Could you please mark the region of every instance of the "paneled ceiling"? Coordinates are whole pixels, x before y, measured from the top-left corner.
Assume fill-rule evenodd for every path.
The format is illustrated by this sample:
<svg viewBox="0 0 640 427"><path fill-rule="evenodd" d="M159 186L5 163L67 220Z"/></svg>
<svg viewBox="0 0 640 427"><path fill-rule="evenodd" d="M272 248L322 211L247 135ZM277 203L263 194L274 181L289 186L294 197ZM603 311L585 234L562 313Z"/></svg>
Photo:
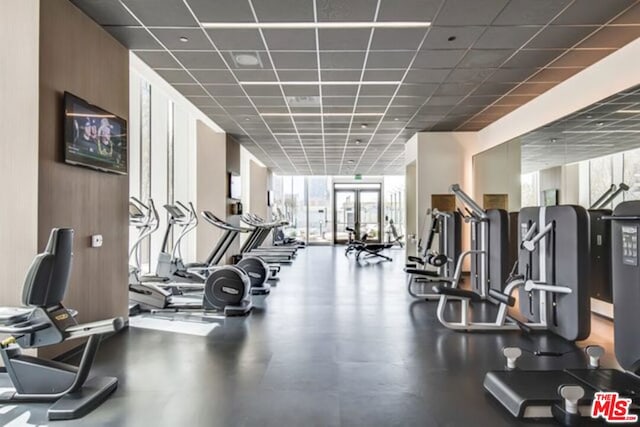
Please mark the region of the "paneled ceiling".
<svg viewBox="0 0 640 427"><path fill-rule="evenodd" d="M403 174L404 143L417 131L474 131L480 129L640 36L640 0L71 0L142 59L275 172L286 174Z"/></svg>
<svg viewBox="0 0 640 427"><path fill-rule="evenodd" d="M525 173L607 155L640 147L640 85L610 97L521 137L522 172Z"/></svg>

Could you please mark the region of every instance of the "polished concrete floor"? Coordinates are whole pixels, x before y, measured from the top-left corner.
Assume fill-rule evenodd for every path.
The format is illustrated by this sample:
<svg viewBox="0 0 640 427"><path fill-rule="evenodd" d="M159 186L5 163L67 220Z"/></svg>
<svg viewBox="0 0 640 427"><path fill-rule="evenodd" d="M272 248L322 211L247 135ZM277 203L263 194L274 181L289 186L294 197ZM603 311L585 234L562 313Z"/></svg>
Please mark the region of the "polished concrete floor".
<svg viewBox="0 0 640 427"><path fill-rule="evenodd" d="M517 345L530 350L543 349L568 353L561 358L539 358L529 355L523 357L521 367L584 366L584 357L573 345L541 334L524 336L517 332L465 334L446 330L435 319L435 303L413 300L406 294L403 267L404 254L400 250L390 251L394 262L356 264L355 260L345 258L342 248L312 247L302 251L292 266L283 268L281 280L267 299L247 318L231 318L200 328L194 323L194 334L158 331L133 327L103 343L93 373L120 377L120 386L111 399L84 419L55 425L112 426L388 426L505 426L517 424L481 387L485 371L504 367L500 351L506 345ZM33 405L26 407L0 406L0 425L46 425L46 405ZM167 320L168 328L180 330Z"/></svg>

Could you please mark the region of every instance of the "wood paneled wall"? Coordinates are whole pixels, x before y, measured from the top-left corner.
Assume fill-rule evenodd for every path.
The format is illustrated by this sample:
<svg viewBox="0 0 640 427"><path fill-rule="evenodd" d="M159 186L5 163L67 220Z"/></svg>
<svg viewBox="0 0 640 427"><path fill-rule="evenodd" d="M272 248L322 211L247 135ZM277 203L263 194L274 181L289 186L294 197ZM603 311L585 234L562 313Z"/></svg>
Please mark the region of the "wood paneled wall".
<svg viewBox="0 0 640 427"><path fill-rule="evenodd" d="M128 311L127 273L128 223L128 177L105 173L65 164L63 157L63 92L68 91L104 109L124 118L128 118L129 98L129 68L128 51L97 24L66 0L41 0L40 23L40 71L38 217L38 249L45 246L51 227L71 227L75 230L73 270L70 287L65 300L66 306L79 309L79 320L83 322L118 316L126 316ZM91 248L90 236L94 234L102 234L105 242L101 248ZM69 345L41 350L40 355L49 356L68 350Z"/></svg>

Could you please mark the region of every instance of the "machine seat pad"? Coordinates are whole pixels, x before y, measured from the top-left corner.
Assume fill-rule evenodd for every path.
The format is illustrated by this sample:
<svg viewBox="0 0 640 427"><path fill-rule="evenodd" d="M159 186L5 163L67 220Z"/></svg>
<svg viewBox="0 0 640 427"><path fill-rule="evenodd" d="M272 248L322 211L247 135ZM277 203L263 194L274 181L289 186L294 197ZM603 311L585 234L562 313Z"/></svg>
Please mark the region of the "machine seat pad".
<svg viewBox="0 0 640 427"><path fill-rule="evenodd" d="M422 265L426 264L425 263L423 259L419 257L413 256L409 256L408 259L410 262Z"/></svg>
<svg viewBox="0 0 640 427"><path fill-rule="evenodd" d="M365 244L363 245L366 250L376 252L391 248L394 244L380 244L376 243L372 244L371 243L369 244Z"/></svg>
<svg viewBox="0 0 640 427"><path fill-rule="evenodd" d="M454 288L442 284L440 285L433 286L433 291L438 294L467 299L468 299L474 302L481 302L482 300L480 295L472 291L462 289Z"/></svg>
<svg viewBox="0 0 640 427"><path fill-rule="evenodd" d="M494 299L510 307L511 307L515 306L516 300L513 296L505 294L497 290L493 289L489 289L489 296Z"/></svg>
<svg viewBox="0 0 640 427"><path fill-rule="evenodd" d="M413 268L406 268L404 269L405 273L410 274L423 276L427 276L436 278L440 276L437 272L428 270Z"/></svg>
<svg viewBox="0 0 640 427"><path fill-rule="evenodd" d="M32 312L34 310L30 308L14 307L0 307L0 323L7 325L19 322L26 321L29 316Z"/></svg>

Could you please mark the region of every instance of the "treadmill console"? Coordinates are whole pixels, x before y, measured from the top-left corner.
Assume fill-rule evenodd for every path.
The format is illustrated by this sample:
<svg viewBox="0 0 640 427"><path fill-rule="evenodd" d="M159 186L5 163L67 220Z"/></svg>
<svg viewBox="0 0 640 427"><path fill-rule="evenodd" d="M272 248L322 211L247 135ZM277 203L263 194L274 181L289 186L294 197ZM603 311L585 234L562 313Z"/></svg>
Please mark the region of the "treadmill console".
<svg viewBox="0 0 640 427"><path fill-rule="evenodd" d="M628 265L634 266L638 266L638 230L636 226L621 226L622 234L622 246L623 264Z"/></svg>
<svg viewBox="0 0 640 427"><path fill-rule="evenodd" d="M174 205L165 205L164 208L169 212L170 216L174 218L175 219L181 219L185 217L185 216L181 209L180 209Z"/></svg>

